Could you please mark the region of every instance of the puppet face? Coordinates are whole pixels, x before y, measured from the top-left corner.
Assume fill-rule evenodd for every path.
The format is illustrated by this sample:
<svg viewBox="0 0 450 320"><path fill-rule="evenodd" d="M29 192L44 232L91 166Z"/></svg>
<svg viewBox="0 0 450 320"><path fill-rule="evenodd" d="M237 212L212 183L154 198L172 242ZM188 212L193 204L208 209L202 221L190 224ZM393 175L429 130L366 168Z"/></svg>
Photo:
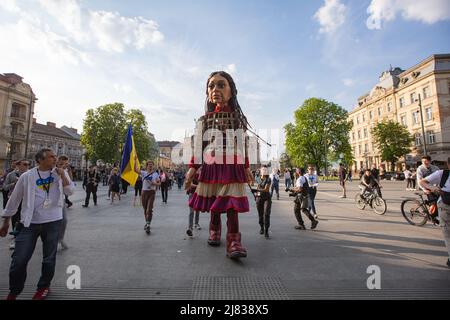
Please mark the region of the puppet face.
<svg viewBox="0 0 450 320"><path fill-rule="evenodd" d="M230 100L231 96L231 89L227 79L219 75L215 75L208 81L208 100L215 104L220 104L224 105Z"/></svg>

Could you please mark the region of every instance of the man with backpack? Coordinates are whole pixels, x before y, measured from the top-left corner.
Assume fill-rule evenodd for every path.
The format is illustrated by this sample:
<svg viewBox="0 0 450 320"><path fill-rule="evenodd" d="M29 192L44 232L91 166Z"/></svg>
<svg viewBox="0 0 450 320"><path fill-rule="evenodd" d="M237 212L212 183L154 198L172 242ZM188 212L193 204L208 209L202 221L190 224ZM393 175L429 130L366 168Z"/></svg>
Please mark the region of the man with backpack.
<svg viewBox="0 0 450 320"><path fill-rule="evenodd" d="M435 172L423 179L419 180L419 185L425 190L432 192L438 193L440 196L437 203L440 221L439 224L442 229L444 237L446 248L447 248L449 257L447 261L447 265L450 269L450 174L450 156L447 161L448 169L435 171Z"/></svg>
<svg viewBox="0 0 450 320"><path fill-rule="evenodd" d="M295 204L294 209L294 213L297 220L299 224L294 228L300 230L305 230L304 222L302 218L301 213L305 214L309 218L311 222L311 229L315 229L318 223L318 219L317 221L308 210L308 194L309 186L308 179L304 176L305 172L304 168L299 168L296 172L298 177L296 181L295 186L291 191L295 193L295 198L294 202Z"/></svg>

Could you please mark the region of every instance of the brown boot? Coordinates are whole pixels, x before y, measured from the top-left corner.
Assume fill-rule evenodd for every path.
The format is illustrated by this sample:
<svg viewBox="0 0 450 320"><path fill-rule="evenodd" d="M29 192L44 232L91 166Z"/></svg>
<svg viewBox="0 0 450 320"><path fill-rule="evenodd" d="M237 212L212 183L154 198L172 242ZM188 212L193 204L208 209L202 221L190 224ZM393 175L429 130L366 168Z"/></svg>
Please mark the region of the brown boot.
<svg viewBox="0 0 450 320"><path fill-rule="evenodd" d="M227 236L227 256L230 258L235 259L240 258L247 257L247 253L246 249L242 246L241 241L241 233L239 232L237 233L228 233Z"/></svg>
<svg viewBox="0 0 450 320"><path fill-rule="evenodd" d="M220 223L217 225L215 225L210 222L209 229L209 233L208 244L212 246L220 246L221 230L221 223Z"/></svg>

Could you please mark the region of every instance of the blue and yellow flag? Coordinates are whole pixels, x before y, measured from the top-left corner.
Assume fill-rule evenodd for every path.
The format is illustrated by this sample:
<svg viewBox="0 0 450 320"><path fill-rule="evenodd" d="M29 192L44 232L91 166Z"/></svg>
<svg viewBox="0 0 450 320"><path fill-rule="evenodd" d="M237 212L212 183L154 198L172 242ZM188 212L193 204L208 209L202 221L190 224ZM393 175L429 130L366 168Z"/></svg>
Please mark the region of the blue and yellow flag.
<svg viewBox="0 0 450 320"><path fill-rule="evenodd" d="M123 150L121 165L121 178L127 181L129 184L134 186L139 175L135 172L135 164L138 170L140 170L140 167L136 151L132 133L132 128L131 123L128 128L127 136L125 144Z"/></svg>

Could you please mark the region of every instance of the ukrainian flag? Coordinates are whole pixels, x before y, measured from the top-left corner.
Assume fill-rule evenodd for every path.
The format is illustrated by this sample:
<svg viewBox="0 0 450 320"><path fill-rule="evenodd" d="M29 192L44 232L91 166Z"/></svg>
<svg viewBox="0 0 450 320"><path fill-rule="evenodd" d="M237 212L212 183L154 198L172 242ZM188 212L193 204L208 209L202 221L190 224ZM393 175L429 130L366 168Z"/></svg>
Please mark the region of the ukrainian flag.
<svg viewBox="0 0 450 320"><path fill-rule="evenodd" d="M131 123L128 127L127 137L123 151L121 166L121 178L127 181L129 184L134 186L139 175L135 172L135 164L140 171L140 167L136 151L132 133L132 128Z"/></svg>

